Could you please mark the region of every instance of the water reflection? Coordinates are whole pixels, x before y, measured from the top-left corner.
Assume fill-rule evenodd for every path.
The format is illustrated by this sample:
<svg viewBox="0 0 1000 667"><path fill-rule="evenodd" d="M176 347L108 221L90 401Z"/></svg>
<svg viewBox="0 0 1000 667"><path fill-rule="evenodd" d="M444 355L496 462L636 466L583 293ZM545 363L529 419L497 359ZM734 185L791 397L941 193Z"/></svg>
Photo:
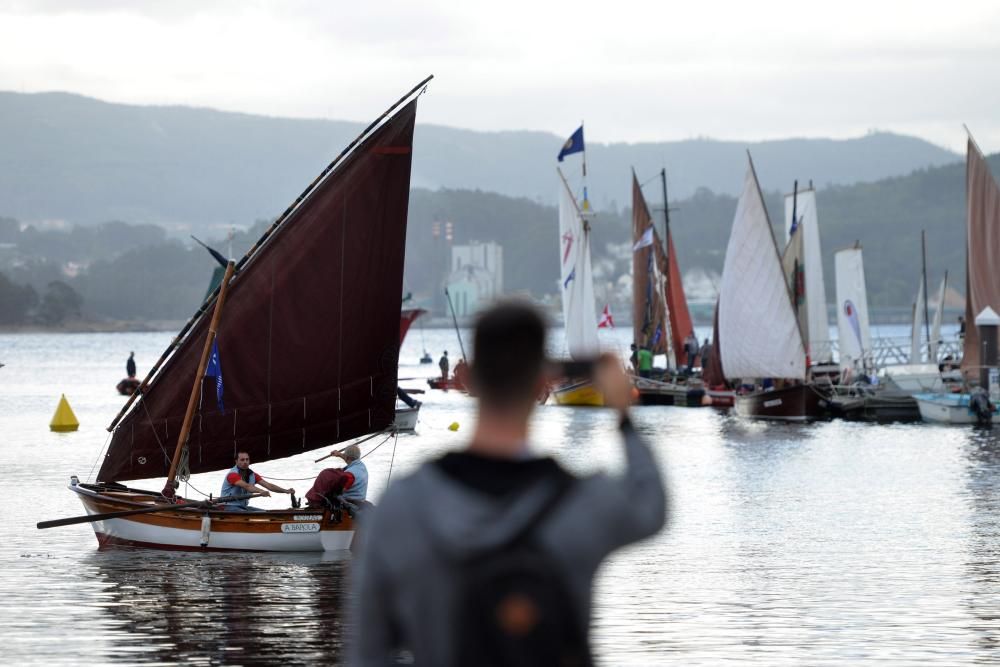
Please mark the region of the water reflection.
<svg viewBox="0 0 1000 667"><path fill-rule="evenodd" d="M281 664L287 662L325 664L339 664L344 640L344 594L349 558L304 554L183 554L124 549L94 551L83 558L82 567L91 571L94 579L104 584L103 600L97 606L117 630L114 648L104 657L128 663L142 662L249 663Z"/></svg>
<svg viewBox="0 0 1000 667"><path fill-rule="evenodd" d="M1000 586L1000 438L993 428L970 430L965 446L965 453L968 460L966 482L971 513L969 524L968 552L965 561L968 579L968 596L965 602L972 619L969 629L976 648L980 653L977 662L995 664L1000 646L1000 610L998 606L997 591Z"/></svg>

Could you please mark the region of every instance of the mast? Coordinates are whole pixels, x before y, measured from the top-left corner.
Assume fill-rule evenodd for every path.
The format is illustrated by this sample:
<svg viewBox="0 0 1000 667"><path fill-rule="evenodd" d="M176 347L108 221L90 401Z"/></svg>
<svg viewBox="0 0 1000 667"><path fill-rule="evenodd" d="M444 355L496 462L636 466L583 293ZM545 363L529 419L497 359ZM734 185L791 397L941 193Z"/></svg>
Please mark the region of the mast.
<svg viewBox="0 0 1000 667"><path fill-rule="evenodd" d="M463 343L457 321L456 313L447 287L445 287L444 292L449 305L450 310L453 320L453 322L460 347L463 360L467 361Z"/></svg>
<svg viewBox="0 0 1000 667"><path fill-rule="evenodd" d="M926 253L926 235L925 230L921 230L921 237L922 259L922 277L924 296L924 321L928 344L930 344L931 339L929 313L928 307L929 295L927 284Z"/></svg>
<svg viewBox="0 0 1000 667"><path fill-rule="evenodd" d="M670 248L671 242L670 229L669 210L665 167L661 169L661 179L663 194L664 207L665 229L664 241L666 258L665 269L664 273L667 287L669 291Z"/></svg>
<svg viewBox="0 0 1000 667"><path fill-rule="evenodd" d="M222 281L203 349L193 384L182 426L174 452L166 483L163 490L163 495L168 498L174 498L176 486L175 478L183 450L188 438L202 381L211 351L217 332L217 328L230 281L235 271L235 261L230 259L227 264L225 273Z"/></svg>
<svg viewBox="0 0 1000 667"><path fill-rule="evenodd" d="M800 268L799 259L796 257L795 262L793 276L793 296L792 303L796 318L799 319L799 289L798 285ZM796 229L797 221L797 178L793 185L793 194L792 223L790 232L796 232L801 234L801 230ZM803 341L806 347L808 347L808 341ZM803 255L804 253L804 243L803 245Z"/></svg>

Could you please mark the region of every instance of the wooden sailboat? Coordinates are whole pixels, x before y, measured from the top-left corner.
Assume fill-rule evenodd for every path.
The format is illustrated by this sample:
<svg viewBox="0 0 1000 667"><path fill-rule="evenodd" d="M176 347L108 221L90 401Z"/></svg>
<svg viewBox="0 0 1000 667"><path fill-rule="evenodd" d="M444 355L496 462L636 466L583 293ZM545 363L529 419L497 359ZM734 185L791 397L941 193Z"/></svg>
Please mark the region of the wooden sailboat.
<svg viewBox="0 0 1000 667"><path fill-rule="evenodd" d="M969 390L962 393L921 393L916 395L922 418L926 421L944 423L1000 423L1000 401L997 396L989 396L990 401L983 401L983 393L989 390L989 369L983 366L983 340L976 319L995 321L1000 310L1000 286L996 279L996 258L1000 256L1000 237L995 233L1000 226L1000 189L985 157L970 133L967 142L966 193L966 220L967 242L966 265L966 328L963 347L962 372Z"/></svg>
<svg viewBox="0 0 1000 667"><path fill-rule="evenodd" d="M653 355L665 355L668 367L641 377L637 370L632 382L639 393L639 403L646 405L666 405L701 406L704 390L700 379L676 373L687 360L682 358L684 338L693 330L674 247L668 225L665 230L666 249L661 242L636 175L633 169L632 235L633 252L633 342L637 349L647 348ZM666 198L666 175L664 169L661 174L665 202ZM669 225L668 208L665 204L665 222Z"/></svg>
<svg viewBox="0 0 1000 667"><path fill-rule="evenodd" d="M800 191L796 182L793 192L784 196L786 244L785 257L791 256L798 263L795 281L792 285L793 297L808 358L811 365L832 363L832 344L830 340L824 275L823 268L816 192L811 183L807 189ZM786 276L790 272L786 266Z"/></svg>
<svg viewBox="0 0 1000 667"><path fill-rule="evenodd" d="M804 422L821 414L823 396L806 381L807 362L803 340L782 263L750 156L742 192L738 202L725 259L718 306L719 331L718 336L722 368L728 381L745 388L735 399L734 411L744 417Z"/></svg>
<svg viewBox="0 0 1000 667"><path fill-rule="evenodd" d="M585 195L582 207L577 202L561 170L557 168L559 179L560 262L561 269L562 305L567 350L573 360L584 361L596 357L599 352L596 309L594 299L590 244L590 220L593 215ZM603 397L588 378L566 378L550 391L554 402L559 405L578 406L603 406Z"/></svg>
<svg viewBox="0 0 1000 667"><path fill-rule="evenodd" d="M144 382L146 389L129 401L109 428L113 434L95 483L71 483L92 521L99 543L174 549L313 551L349 548L354 528L350 512L336 507L255 512L228 512L217 509L216 501L189 501L175 496L178 483L190 474L229 469L238 451L247 451L255 463L285 457L387 429L393 423L397 381L400 309L413 134L417 98L430 76L387 110L338 156L280 217L238 264L231 261L220 287L176 338ZM127 488L122 482L167 476L163 492ZM209 349L221 363L217 377L204 377ZM222 398L222 363L225 367L224 404Z"/></svg>
<svg viewBox="0 0 1000 667"><path fill-rule="evenodd" d="M920 417L916 401L911 394L887 383L872 384L871 377L875 371L871 357L871 341L862 248L859 243L835 253L835 265L841 381L832 387L828 405L832 415L850 420L878 422L918 421Z"/></svg>

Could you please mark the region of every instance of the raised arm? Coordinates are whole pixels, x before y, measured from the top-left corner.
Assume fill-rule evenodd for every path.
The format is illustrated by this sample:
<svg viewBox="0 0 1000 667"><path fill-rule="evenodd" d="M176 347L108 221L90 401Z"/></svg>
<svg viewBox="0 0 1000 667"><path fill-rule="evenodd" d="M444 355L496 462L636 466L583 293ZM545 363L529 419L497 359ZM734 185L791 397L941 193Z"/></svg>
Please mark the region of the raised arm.
<svg viewBox="0 0 1000 667"><path fill-rule="evenodd" d="M649 536L659 531L666 521L666 491L655 459L648 445L635 429L630 418L629 409L633 396L632 384L622 370L621 362L612 355L607 355L600 360L596 371L595 380L604 397L605 405L617 410L624 444L626 467L623 477L609 482L603 507L615 515L608 518L613 528L611 536L614 542L610 547L614 548Z"/></svg>

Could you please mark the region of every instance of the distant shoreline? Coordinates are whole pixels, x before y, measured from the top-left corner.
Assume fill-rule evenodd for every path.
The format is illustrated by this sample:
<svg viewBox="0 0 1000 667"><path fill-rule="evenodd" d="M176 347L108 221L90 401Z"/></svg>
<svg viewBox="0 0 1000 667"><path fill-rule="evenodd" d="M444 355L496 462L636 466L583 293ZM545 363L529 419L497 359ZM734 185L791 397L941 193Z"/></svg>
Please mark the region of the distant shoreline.
<svg viewBox="0 0 1000 667"><path fill-rule="evenodd" d="M0 334L69 333L134 333L157 332L178 332L185 323L181 321L112 321L73 321L54 326L48 326L36 324L6 325L0 325Z"/></svg>

